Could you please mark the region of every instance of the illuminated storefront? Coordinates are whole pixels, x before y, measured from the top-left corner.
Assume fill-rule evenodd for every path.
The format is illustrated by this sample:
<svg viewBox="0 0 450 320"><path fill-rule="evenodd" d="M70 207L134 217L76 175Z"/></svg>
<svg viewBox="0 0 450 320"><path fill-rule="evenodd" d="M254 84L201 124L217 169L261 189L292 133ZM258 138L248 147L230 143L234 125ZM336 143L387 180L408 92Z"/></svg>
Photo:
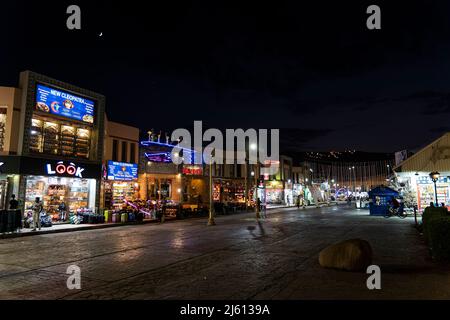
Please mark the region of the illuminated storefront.
<svg viewBox="0 0 450 320"><path fill-rule="evenodd" d="M394 167L395 175L391 178L397 182L400 193L407 201L410 206L417 205L418 211L421 212L432 203L440 205L444 204L445 206L450 207L450 156L450 133L446 133L406 159L402 158L400 162ZM436 173L436 186L437 200L435 197L435 191L434 182L429 175Z"/></svg>
<svg viewBox="0 0 450 320"><path fill-rule="evenodd" d="M269 204L283 204L284 202L284 191L283 184L281 181L273 180L271 181L266 181L265 187L265 191L266 201Z"/></svg>
<svg viewBox="0 0 450 320"><path fill-rule="evenodd" d="M104 209L123 209L127 204L127 202L132 202L138 199L139 185L137 182L138 176L138 165L133 163L129 163L113 161L108 161L106 164L106 178L103 182L104 192L103 194L104 198Z"/></svg>
<svg viewBox="0 0 450 320"><path fill-rule="evenodd" d="M429 175L429 173L423 172L406 172L397 174L398 180L402 185L409 186L416 196L417 206L419 212L421 212L432 203L436 203L435 196L435 189L434 184ZM445 206L450 207L450 172L443 172L436 182L437 199L438 205L445 204Z"/></svg>
<svg viewBox="0 0 450 320"><path fill-rule="evenodd" d="M0 178L0 184L5 186L5 190L9 190L9 195L4 198L9 198L11 194L16 194L23 195L18 198L23 204L23 209L29 212L36 198L39 198L42 202L45 213L52 217L53 222L65 222L68 218L68 214L83 211L95 212L98 209L96 204L97 196L97 183L99 180L101 172L101 166L89 163L17 156L13 157L0 157L0 161L3 163ZM61 215L60 205L64 203L67 215Z"/></svg>
<svg viewBox="0 0 450 320"><path fill-rule="evenodd" d="M245 203L245 179L214 179L213 188L213 201L219 202L234 203Z"/></svg>
<svg viewBox="0 0 450 320"><path fill-rule="evenodd" d="M15 137L11 137L5 144L9 149L0 158L0 204L3 209L13 193L17 196L20 210L28 210L37 197L42 201L45 213L55 222L67 220L68 216L61 217L60 212L64 206L67 214L80 211L98 213L102 168L105 99L102 95L29 71L21 73L18 89L22 92L22 99L11 106L17 116L13 117L11 127L18 128Z"/></svg>
<svg viewBox="0 0 450 320"><path fill-rule="evenodd" d="M139 170L139 192L141 199L152 200L152 201L167 200L172 204L187 203L198 205L208 201L207 190L203 175L203 166L191 164L177 165L172 162L172 150L174 146L168 142L164 143L159 141L159 137L153 136L147 141L141 141ZM183 149L183 153L178 156L185 158L185 159L192 158L193 150Z"/></svg>

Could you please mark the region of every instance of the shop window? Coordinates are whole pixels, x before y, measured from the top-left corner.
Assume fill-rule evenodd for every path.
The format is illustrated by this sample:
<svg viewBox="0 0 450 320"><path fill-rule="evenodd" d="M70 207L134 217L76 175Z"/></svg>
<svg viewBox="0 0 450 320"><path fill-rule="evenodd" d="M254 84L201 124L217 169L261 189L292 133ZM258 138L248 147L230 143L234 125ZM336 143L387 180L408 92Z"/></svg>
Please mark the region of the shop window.
<svg viewBox="0 0 450 320"><path fill-rule="evenodd" d="M136 163L135 159L136 145L135 143L131 143L130 146L130 161L128 162L132 163Z"/></svg>
<svg viewBox="0 0 450 320"><path fill-rule="evenodd" d="M87 158L89 157L90 141L90 130L84 129L79 129L77 130L76 143L75 142L76 147L75 151L77 157L82 157Z"/></svg>
<svg viewBox="0 0 450 320"><path fill-rule="evenodd" d="M160 194L161 192L161 199L169 199L171 196L171 183L167 181L165 181L161 183Z"/></svg>
<svg viewBox="0 0 450 320"><path fill-rule="evenodd" d="M2 151L4 150L5 138L6 126L6 122L7 108L3 107L1 108L0 109L0 151Z"/></svg>
<svg viewBox="0 0 450 320"><path fill-rule="evenodd" d="M118 161L118 140L114 139L113 138L112 154L112 160L114 161Z"/></svg>
<svg viewBox="0 0 450 320"><path fill-rule="evenodd" d="M150 183L149 181L148 195L149 199L153 199L157 198L157 181L153 181Z"/></svg>
<svg viewBox="0 0 450 320"><path fill-rule="evenodd" d="M69 212L73 213L79 210L93 210L95 206L95 200L96 184L95 179L82 179L55 177L28 176L26 182L25 206L26 210L31 208L36 197L39 197L43 202L44 211L51 216L54 222L62 222L67 221L68 216L60 216L60 212L59 207L61 203L64 203Z"/></svg>
<svg viewBox="0 0 450 320"><path fill-rule="evenodd" d="M33 153L42 153L72 157L89 158L90 143L91 137L91 129L74 125L64 122L60 122L56 120L48 121L46 119L34 118L33 117L31 125L29 143L29 150Z"/></svg>
<svg viewBox="0 0 450 320"><path fill-rule="evenodd" d="M121 161L126 162L127 162L127 142L123 141L122 142L121 159Z"/></svg>
<svg viewBox="0 0 450 320"><path fill-rule="evenodd" d="M114 182L112 188L112 207L116 209L122 209L125 205L125 200L130 201L134 201L135 199L134 197L135 193L134 182Z"/></svg>

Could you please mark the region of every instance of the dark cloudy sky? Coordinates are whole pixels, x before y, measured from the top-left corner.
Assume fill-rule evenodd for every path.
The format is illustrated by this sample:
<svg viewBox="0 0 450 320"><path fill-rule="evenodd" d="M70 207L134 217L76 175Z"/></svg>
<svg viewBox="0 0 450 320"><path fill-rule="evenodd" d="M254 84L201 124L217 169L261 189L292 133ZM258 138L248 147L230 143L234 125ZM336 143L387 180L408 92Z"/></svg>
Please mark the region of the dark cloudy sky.
<svg viewBox="0 0 450 320"><path fill-rule="evenodd" d="M224 128L282 128L283 140L292 148L303 150L357 149L367 151L391 151L422 146L450 129L450 4L446 1L394 1L387 2L359 1L315 1L307 5L299 1L254 2L212 1L203 2L171 1L145 6L143 1L99 2L86 1L30 2L1 3L0 38L0 85L13 86L17 84L19 71L28 69L102 93L107 97L107 112L111 119L140 127L144 132L150 128L169 130L179 127L191 127L194 120L204 120L205 126ZM82 31L66 30L66 6L79 3L82 11ZM379 4L382 12L382 30L371 31L366 28L366 7L371 4Z"/></svg>

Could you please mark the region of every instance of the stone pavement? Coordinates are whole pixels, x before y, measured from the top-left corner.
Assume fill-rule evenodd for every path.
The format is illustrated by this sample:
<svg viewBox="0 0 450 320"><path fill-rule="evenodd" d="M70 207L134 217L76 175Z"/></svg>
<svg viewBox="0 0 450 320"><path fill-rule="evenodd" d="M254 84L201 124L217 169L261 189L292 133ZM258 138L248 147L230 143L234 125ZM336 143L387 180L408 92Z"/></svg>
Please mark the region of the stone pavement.
<svg viewBox="0 0 450 320"><path fill-rule="evenodd" d="M345 206L335 206L309 210L279 209L270 211L266 220L255 221L253 213L219 217L216 226L206 227L206 219L183 220L164 224L152 224L44 235L0 240L0 299L348 299L450 299L450 280L448 267L431 263L426 249L413 226L412 219L385 218L368 216L368 211L351 209ZM381 267L382 290L368 290L366 285L367 274L323 269L318 265L318 251L330 244L357 236L371 242L374 252L374 263ZM70 290L66 288L67 267L74 264L81 268L81 290Z"/></svg>

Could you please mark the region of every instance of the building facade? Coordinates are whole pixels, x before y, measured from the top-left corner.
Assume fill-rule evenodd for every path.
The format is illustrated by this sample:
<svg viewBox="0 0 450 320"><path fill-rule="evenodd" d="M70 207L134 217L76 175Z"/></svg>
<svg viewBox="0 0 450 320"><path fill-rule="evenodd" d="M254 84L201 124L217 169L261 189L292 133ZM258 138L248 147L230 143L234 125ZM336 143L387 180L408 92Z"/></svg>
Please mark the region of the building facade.
<svg viewBox="0 0 450 320"><path fill-rule="evenodd" d="M57 223L61 218L58 213L58 208L61 203L65 204L69 211L85 210L98 211L100 206L100 192L104 135L104 119L105 99L103 95L42 75L29 71L20 73L20 80L17 88L0 88L0 120L3 126L0 161L0 206L6 209L8 200L14 193L19 200L21 210L28 210L37 197L42 200L45 210Z"/></svg>
<svg viewBox="0 0 450 320"><path fill-rule="evenodd" d="M103 169L101 200L102 208L110 210L113 209L121 209L125 207L128 202L133 202L140 198L138 179L139 140L139 129L131 126L111 121L105 116L105 121L104 150L103 161L104 171Z"/></svg>
<svg viewBox="0 0 450 320"><path fill-rule="evenodd" d="M410 192L414 198L419 212L423 212L424 209L432 203L444 204L445 206L450 207L450 133L446 133L416 153L399 164L394 168L395 174L394 179L397 181L399 190L402 194ZM432 173L438 173L438 178L435 185L430 175Z"/></svg>

